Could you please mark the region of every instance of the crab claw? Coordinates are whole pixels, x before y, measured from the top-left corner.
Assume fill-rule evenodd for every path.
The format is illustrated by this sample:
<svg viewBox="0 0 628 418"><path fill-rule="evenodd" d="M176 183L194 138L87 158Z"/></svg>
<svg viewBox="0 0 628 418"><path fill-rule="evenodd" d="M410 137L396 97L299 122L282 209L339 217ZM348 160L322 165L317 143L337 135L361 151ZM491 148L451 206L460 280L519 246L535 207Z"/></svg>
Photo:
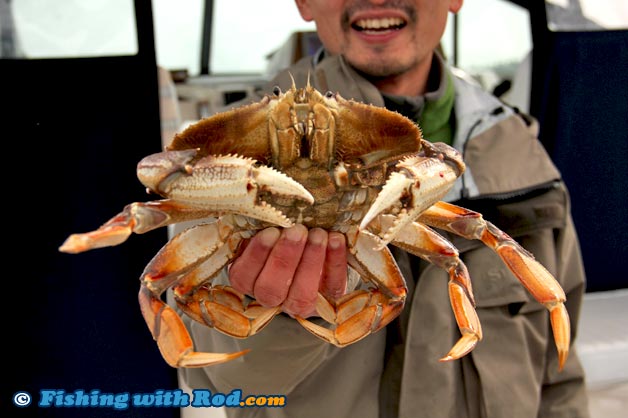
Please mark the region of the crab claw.
<svg viewBox="0 0 628 418"><path fill-rule="evenodd" d="M295 198L302 200L310 204L314 204L314 198L308 190L301 184L284 174L270 167L262 165L252 169L252 174L256 184L260 190L268 191L274 195L279 196Z"/></svg>
<svg viewBox="0 0 628 418"><path fill-rule="evenodd" d="M360 229L364 230L373 219L385 211L399 205L402 199L406 195L411 194L411 190L417 182L401 173L395 172L390 175L390 177L363 218L360 224ZM400 219L407 216L407 210L402 210L397 219L397 224ZM388 230L390 231L395 228L400 230L394 225Z"/></svg>
<svg viewBox="0 0 628 418"><path fill-rule="evenodd" d="M291 227L294 223L280 211L262 199L260 195L264 194L301 200L309 204L314 203L314 198L304 186L281 172L266 166L257 166L253 159L235 156L209 156L199 159L197 149L170 151L150 155L139 162L137 169L138 178L152 192L168 197L162 201L136 202L128 205L118 214L94 231L70 235L59 248L61 252L78 253L97 248L118 245L127 240L132 233L144 233L157 228L176 223L216 216L227 213L236 213L284 227Z"/></svg>
<svg viewBox="0 0 628 418"><path fill-rule="evenodd" d="M292 226L292 222L281 212L260 199L260 194L267 193L277 196L301 200L309 204L314 203L314 197L301 184L284 174L270 167L257 165L255 160L234 155L218 156L209 155L197 160L197 150L183 150L181 151L168 151L151 155L143 159L138 165L138 178L150 190L174 200L183 202L200 209L218 213L228 212L237 213L286 227Z"/></svg>
<svg viewBox="0 0 628 418"><path fill-rule="evenodd" d="M268 166L256 166L256 161L249 158L231 155L221 156L209 155L199 159L197 149L161 152L146 157L139 162L137 169L138 178L145 186L157 193L166 195L171 198L176 198L180 194L184 197L200 199L204 197L211 197L212 193L224 198L223 189L227 187L234 190L233 194L239 192L238 187L251 187L285 197L293 197L313 204L314 199L310 193L299 183L282 173ZM210 181L214 183L212 188L202 181ZM184 186L191 186L185 196Z"/></svg>
<svg viewBox="0 0 628 418"><path fill-rule="evenodd" d="M399 231L418 218L421 213L445 196L456 180L465 170L465 165L461 155L456 149L444 143L431 143L421 139L421 153L402 159L395 167L395 171L391 175L360 224L360 229L364 230L372 220L380 214L386 212L396 214L396 220L391 227L380 236L382 240L378 248L379 250L392 241Z"/></svg>
<svg viewBox="0 0 628 418"><path fill-rule="evenodd" d="M381 239L378 249L382 248L394 239L397 234L406 226L418 218L422 212L444 197L456 180L465 171L465 165L459 152L446 144L422 141L423 153L405 158L394 167L398 171L393 172L364 217L360 225L360 229L364 230L373 219L382 213L386 212L395 213L396 219L388 230L380 235Z"/></svg>
<svg viewBox="0 0 628 418"><path fill-rule="evenodd" d="M382 213L400 208L395 220L387 231L383 231L378 249L382 248L394 239L397 234L406 226L419 217L421 213L429 207L436 201L440 200L457 177L455 173L445 165L431 178L423 176L423 182L418 180L422 176L405 171L392 173L374 202L360 224L360 229L366 229L369 223L376 217ZM430 160L425 163L432 163Z"/></svg>

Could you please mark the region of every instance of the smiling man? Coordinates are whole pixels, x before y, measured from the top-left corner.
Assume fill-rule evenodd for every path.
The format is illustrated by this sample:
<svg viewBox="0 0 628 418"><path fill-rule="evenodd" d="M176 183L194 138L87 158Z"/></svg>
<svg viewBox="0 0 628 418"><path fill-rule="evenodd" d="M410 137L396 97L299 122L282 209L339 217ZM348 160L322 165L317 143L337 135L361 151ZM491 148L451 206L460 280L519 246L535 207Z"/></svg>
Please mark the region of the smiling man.
<svg viewBox="0 0 628 418"><path fill-rule="evenodd" d="M490 249L481 243L448 236L458 248L470 274L484 337L472 352L456 361L438 361L461 335L448 302L447 273L417 257L391 247L409 288L406 306L400 316L387 327L348 347L338 348L309 334L291 316L309 317L316 322L316 303L318 292L334 300L357 285L347 278L347 250L343 234L298 226L286 229L269 228L255 235L229 269L230 285L268 306L281 306L285 314L279 315L257 335L240 341L201 325L187 322L197 351L228 353L251 348L251 352L237 360L203 369L180 369L180 378L191 387L226 393L238 387L244 392L287 395L284 408L227 408L229 417L418 417L441 418L482 417L495 418L588 417L583 371L573 347L561 373L546 308L533 299ZM276 84L286 91L294 81L299 88L309 82L320 91L339 92L343 97L387 107L417 122L428 141L449 143L462 153L468 169L444 199L481 212L528 249L557 278L567 294L566 306L572 321L571 341L573 345L585 280L577 237L569 210L569 198L562 179L537 138L537 124L528 116L523 116L477 86L455 75L437 50L449 13L459 12L463 0L295 0L303 20L314 21L324 48L312 57L307 57L277 76L266 88L269 93Z"/></svg>
<svg viewBox="0 0 628 418"><path fill-rule="evenodd" d="M432 63L433 51L438 46L447 22L448 12L456 13L462 7L462 0L448 1L419 1L415 2L401 1L359 1L353 2L296 0L301 16L307 21L315 21L318 35L329 54L341 54L357 70L366 75L383 92L392 94L417 95L425 93L428 76Z"/></svg>

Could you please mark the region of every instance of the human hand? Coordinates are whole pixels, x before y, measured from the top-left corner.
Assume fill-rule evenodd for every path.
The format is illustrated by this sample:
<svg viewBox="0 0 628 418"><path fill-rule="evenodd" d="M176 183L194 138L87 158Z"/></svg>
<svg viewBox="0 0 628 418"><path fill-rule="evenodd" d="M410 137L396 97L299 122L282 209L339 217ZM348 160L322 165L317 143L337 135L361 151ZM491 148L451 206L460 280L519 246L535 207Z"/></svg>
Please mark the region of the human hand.
<svg viewBox="0 0 628 418"><path fill-rule="evenodd" d="M308 317L316 314L316 300L319 292L334 299L344 295L347 283L347 256L346 241L343 234L336 232L328 232L320 228L309 229L300 224L282 230L273 227L262 230L249 240L239 257L234 261L229 270L230 284L237 290L253 297L264 306L271 307L282 305L283 311L292 316Z"/></svg>

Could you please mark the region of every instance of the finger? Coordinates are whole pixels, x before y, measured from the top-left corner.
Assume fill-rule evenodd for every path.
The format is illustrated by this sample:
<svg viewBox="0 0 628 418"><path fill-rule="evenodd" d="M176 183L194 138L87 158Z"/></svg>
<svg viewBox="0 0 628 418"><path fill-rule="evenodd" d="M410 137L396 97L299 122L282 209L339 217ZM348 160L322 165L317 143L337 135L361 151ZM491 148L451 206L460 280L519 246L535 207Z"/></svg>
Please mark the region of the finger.
<svg viewBox="0 0 628 418"><path fill-rule="evenodd" d="M334 300L344 295L346 291L347 281L347 253L346 240L343 234L336 232L329 232L328 243L326 254L326 259L324 272L320 287L320 292L325 296Z"/></svg>
<svg viewBox="0 0 628 418"><path fill-rule="evenodd" d="M229 276L232 287L245 294L253 295L254 291L254 286L258 276L264 267L265 263L275 244L278 240L280 236L280 232L278 228L271 227L261 231L251 238L239 257L233 262L229 270Z"/></svg>
<svg viewBox="0 0 628 418"><path fill-rule="evenodd" d="M268 257L262 271L260 272L254 285L254 296L257 301L264 306L271 307L277 306L283 303L286 298L295 273L301 259L306 242L308 230L302 225L298 224L292 227L284 229Z"/></svg>
<svg viewBox="0 0 628 418"><path fill-rule="evenodd" d="M295 316L308 317L315 313L316 303L321 278L325 262L328 234L323 229L315 228L309 231L306 245L302 256L286 299L283 305L283 310L290 315Z"/></svg>

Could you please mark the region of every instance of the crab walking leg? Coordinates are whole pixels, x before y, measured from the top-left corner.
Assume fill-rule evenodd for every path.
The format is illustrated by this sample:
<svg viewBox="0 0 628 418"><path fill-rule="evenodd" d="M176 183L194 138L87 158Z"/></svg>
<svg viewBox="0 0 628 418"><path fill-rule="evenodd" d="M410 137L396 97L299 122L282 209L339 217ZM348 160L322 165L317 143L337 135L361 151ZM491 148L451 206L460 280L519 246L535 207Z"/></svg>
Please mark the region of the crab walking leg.
<svg viewBox="0 0 628 418"><path fill-rule="evenodd" d="M245 306L245 296L229 286L212 286L211 282L236 255L240 243L243 238L248 238L254 234L250 230L230 237L226 244L222 246L206 260L182 275L173 288L175 300L180 309L193 319L206 326L212 327L225 334L238 338L246 338L255 334L265 327L281 310L281 306L270 308L263 307L256 302L252 302Z"/></svg>
<svg viewBox="0 0 628 418"><path fill-rule="evenodd" d="M186 297L182 298L176 294L177 289L175 289L175 295L178 306L190 317L203 325L211 327L225 334L235 338L247 338L256 334L269 324L274 317L281 312L281 306L267 308L254 301L245 306L246 297L229 286L204 286Z"/></svg>
<svg viewBox="0 0 628 418"><path fill-rule="evenodd" d="M118 245L126 241L129 236L133 233L141 234L166 225L209 216L197 208L191 208L183 204L168 200L145 202L136 202L126 205L122 211L94 231L70 235L60 247L59 251L73 254L99 248Z"/></svg>
<svg viewBox="0 0 628 418"><path fill-rule="evenodd" d="M239 230L232 215L228 215L208 223L195 225L178 234L164 245L147 265L142 274L141 280L154 294L160 294L169 287L181 281L180 277L208 260L225 247L232 256L240 241L244 237L248 238L248 234ZM224 265L217 265L212 273L216 272Z"/></svg>
<svg viewBox="0 0 628 418"><path fill-rule="evenodd" d="M568 314L564 304L566 297L562 288L555 278L526 250L504 232L491 223L483 219L481 214L458 206L443 202L437 202L420 216L419 221L432 226L446 230L468 239L478 239L495 251L527 290L533 295L536 300L544 305L550 313L550 320L558 353L559 369L561 371L569 354L570 338L570 323Z"/></svg>
<svg viewBox="0 0 628 418"><path fill-rule="evenodd" d="M459 257L458 251L450 242L427 226L414 222L398 232L393 239L392 244L428 261L448 272L449 276L448 286L451 306L459 329L462 336L447 354L439 361L448 361L458 359L469 353L482 338L482 331L480 322L475 309L475 302L472 289L472 283L466 266ZM389 230L390 226L395 222L395 217L391 215L381 215L371 224L371 228L378 233Z"/></svg>
<svg viewBox="0 0 628 418"><path fill-rule="evenodd" d="M406 283L390 251L386 248L378 251L373 249L378 242L377 237L365 231L360 233L354 231L348 243L350 251L348 259L349 263L360 275L364 279L372 283L377 287L368 291L364 290L356 290L335 301L329 301L320 294L317 303L317 312L328 322L337 326L333 329L327 328L298 317L296 319L308 330L318 337L335 345L341 347L354 343L384 327L399 315L404 306L407 292Z"/></svg>
<svg viewBox="0 0 628 418"><path fill-rule="evenodd" d="M226 317L223 312L233 303L235 293L221 288L201 287L205 282L209 283L235 255L242 239L250 237L251 232L239 232L235 226L233 216L229 215L208 224L203 224L192 227L177 235L160 250L146 267L142 275L139 299L141 310L147 324L165 360L173 367L202 367L229 361L247 352L245 351L228 354L194 352L190 336L181 319L175 311L161 300L160 296L168 288L174 285L177 301L181 307L195 319L202 317L210 318L210 321L200 321L212 326L216 323L219 329L235 328L242 323L235 311ZM211 305L204 304L199 307L198 302L204 302L205 294L212 294ZM197 305L195 310L181 303L189 299ZM272 318L258 321L268 323Z"/></svg>
<svg viewBox="0 0 628 418"><path fill-rule="evenodd" d="M176 312L150 291L144 284L139 291L139 301L142 314L158 346L163 357L171 367L202 367L227 362L247 353L248 350L227 354L194 352L192 340L183 322Z"/></svg>

